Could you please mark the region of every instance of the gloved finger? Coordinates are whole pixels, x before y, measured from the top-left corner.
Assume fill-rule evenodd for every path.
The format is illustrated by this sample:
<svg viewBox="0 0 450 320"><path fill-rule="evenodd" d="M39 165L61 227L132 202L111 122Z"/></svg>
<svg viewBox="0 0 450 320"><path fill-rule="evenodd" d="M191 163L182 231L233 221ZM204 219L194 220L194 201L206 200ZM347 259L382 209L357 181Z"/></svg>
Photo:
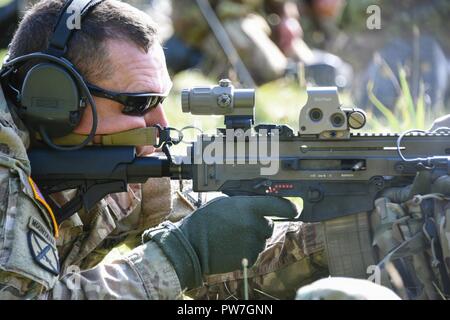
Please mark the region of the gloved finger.
<svg viewBox="0 0 450 320"><path fill-rule="evenodd" d="M408 200L412 197L411 194L411 185L407 185L409 186L403 187L389 188L382 191L381 197L385 197L389 199L392 202L396 203L400 203L404 202Z"/></svg>
<svg viewBox="0 0 450 320"><path fill-rule="evenodd" d="M293 219L299 214L295 205L290 201L286 199L280 197L270 196L256 196L252 197L247 197L251 203L251 208L253 209L253 213L259 216L270 216L288 218Z"/></svg>
<svg viewBox="0 0 450 320"><path fill-rule="evenodd" d="M218 202L228 201L231 198L227 196L219 196L210 200L205 203L202 204L197 210L198 210L210 205L215 204Z"/></svg>
<svg viewBox="0 0 450 320"><path fill-rule="evenodd" d="M272 236L274 225L273 221L267 218L262 217L262 219L258 219L256 227L257 229L256 235L262 240L266 239Z"/></svg>
<svg viewBox="0 0 450 320"><path fill-rule="evenodd" d="M248 266L251 267L254 265L259 255L266 247L266 241L264 240L259 239L256 237L252 238L254 239L249 240L248 246L246 249L244 254L242 254L242 258L246 258L248 261Z"/></svg>
<svg viewBox="0 0 450 320"><path fill-rule="evenodd" d="M384 189L380 196L386 197L392 202L396 203L400 203L412 199L413 196L419 194L426 194L430 192L431 178L431 171L427 170L423 170L418 172L412 184L404 187L399 187L389 188L385 190Z"/></svg>

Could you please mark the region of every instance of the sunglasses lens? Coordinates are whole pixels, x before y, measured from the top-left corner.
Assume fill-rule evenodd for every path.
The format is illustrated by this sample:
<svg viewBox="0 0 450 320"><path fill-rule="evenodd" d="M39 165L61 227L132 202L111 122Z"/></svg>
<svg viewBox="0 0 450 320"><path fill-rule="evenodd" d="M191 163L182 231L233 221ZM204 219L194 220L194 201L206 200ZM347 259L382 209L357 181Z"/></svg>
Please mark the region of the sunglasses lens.
<svg viewBox="0 0 450 320"><path fill-rule="evenodd" d="M131 114L135 115L144 114L151 110L155 108L161 103L163 102L164 98L165 97L155 96L143 96L141 97L135 97L129 98L123 110L124 113Z"/></svg>
<svg viewBox="0 0 450 320"><path fill-rule="evenodd" d="M155 96L153 98L152 96L150 100L149 98L148 107L148 108L152 109L156 107L159 103L159 97Z"/></svg>
<svg viewBox="0 0 450 320"><path fill-rule="evenodd" d="M91 84L88 84L88 87L92 95L116 101L122 104L124 107L122 111L125 114L140 116L146 113L155 108L164 101L165 97L157 94L150 93L136 94L118 93L106 90L95 86Z"/></svg>

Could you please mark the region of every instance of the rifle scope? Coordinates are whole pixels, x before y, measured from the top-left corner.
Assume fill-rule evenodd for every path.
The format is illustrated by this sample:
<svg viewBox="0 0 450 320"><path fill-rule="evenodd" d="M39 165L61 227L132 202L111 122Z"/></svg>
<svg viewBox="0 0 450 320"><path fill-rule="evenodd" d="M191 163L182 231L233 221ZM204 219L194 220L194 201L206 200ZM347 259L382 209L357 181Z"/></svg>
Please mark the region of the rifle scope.
<svg viewBox="0 0 450 320"><path fill-rule="evenodd" d="M233 87L230 80L226 79L219 80L219 85L213 86L195 87L188 89L183 89L181 95L182 111L186 113L190 113L194 115L217 115L236 116L253 117L254 113L255 99L255 89L237 89Z"/></svg>

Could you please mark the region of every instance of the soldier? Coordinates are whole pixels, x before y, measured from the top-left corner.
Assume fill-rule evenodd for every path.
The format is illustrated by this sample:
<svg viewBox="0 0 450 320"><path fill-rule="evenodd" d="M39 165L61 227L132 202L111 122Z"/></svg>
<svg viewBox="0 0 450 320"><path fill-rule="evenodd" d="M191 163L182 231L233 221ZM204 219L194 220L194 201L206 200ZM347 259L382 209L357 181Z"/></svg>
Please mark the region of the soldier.
<svg viewBox="0 0 450 320"><path fill-rule="evenodd" d="M252 264L265 245L265 239L271 235L273 226L264 216L276 213L291 218L298 213L289 201L264 197L259 199L219 199L199 209L175 225L171 223L157 224L171 210L169 181L162 179L152 180L143 185L130 185L127 193L106 196L91 212L80 211L58 225L55 215L30 177L30 166L26 152L27 146L43 144L33 130L27 130L19 116L21 105L15 92L35 68L50 67L48 63L36 66L37 60L29 60L23 64L13 65L18 70L9 78L7 70L2 70L2 87L6 94L6 100L1 90L0 171L0 299L34 298L39 299L163 299L180 297L183 290L202 286L202 275L226 272L239 268L241 260L245 256ZM64 53L65 58L71 61L84 78L79 84L89 82L96 85L95 103L97 107L98 125L94 142L102 135L159 124L166 127L167 123L159 98L171 88L161 45L156 41L156 29L147 15L128 5L114 0L105 0L90 7L81 22L81 29L67 32L73 32ZM28 11L13 38L6 64L29 53L43 51L59 55L53 41L61 40L53 32L54 28L68 28L63 18L57 25L58 16L64 17L63 0L43 0ZM86 110L75 129L75 134L85 134L90 132L95 114ZM99 94L106 90L120 92L144 92L136 102L136 95L123 93L121 103L113 99L114 95ZM111 252L111 248L124 241L135 249L123 254L120 247ZM72 194L56 194L54 201L63 205ZM155 151L150 147L142 147L137 152L142 155ZM145 229L141 244L137 240ZM39 82L52 80L42 77ZM237 240L236 232L241 235Z"/></svg>
<svg viewBox="0 0 450 320"><path fill-rule="evenodd" d="M1 85L8 94L8 103L2 96L0 137L1 145L1 204L0 281L2 298L124 298L177 298L183 290L201 287L200 292L188 291L190 295L204 297L242 296L243 275L239 270L241 258L246 257L250 260L249 284L251 297L294 297L297 288L330 274L329 265L324 248L324 232L320 224L287 223L272 225L263 217L276 215L291 218L298 214L290 202L272 197L242 197L220 198L198 209L176 224L166 222L149 229L167 217L171 210L168 197L169 182L163 179L150 181L143 185L130 185L128 192L105 197L91 213L82 211L57 225L52 212L29 177L30 169L25 148L31 139L18 116L14 93L27 70L16 72L16 79ZM73 62L88 81L115 92L145 92L148 97L155 98L154 92L163 93L170 85L161 48L153 39L154 30L140 12L113 0L105 0L94 8L83 20L81 31L75 32L67 50L67 58ZM449 256L446 221L448 212L441 208L445 205L448 179L444 177L432 180L418 179L420 183L426 182L422 195L440 203L436 206L434 220L439 222L439 235L427 231L433 249L424 241L418 258L417 246L394 257L388 255L392 250L403 249L415 235L424 218L416 202L410 200L407 190L391 190L376 202L377 209L372 214L376 250L395 280L399 278L388 262L398 260L407 267L400 270L400 282L396 281L396 288L414 289L413 295L407 292L401 297L436 298L442 282L446 294L444 269L448 267ZM58 0L45 0L34 7L24 19L11 44L9 59L39 50L45 50L62 3ZM167 125L161 106L156 103L146 114L132 115L124 113L124 105L113 100L111 94L95 98L100 119L97 132L105 136L115 132L157 124ZM86 135L91 129L92 113L86 111L74 132ZM136 32L125 36L116 24L123 21ZM430 269L424 257L429 253L436 259ZM106 43L90 37L103 35L110 40ZM133 106L132 95L126 95L128 109ZM62 194L55 201L63 203L70 194ZM152 149L138 148L140 154L151 153ZM142 246L136 240L144 229ZM129 252L122 255L124 248L137 246ZM101 20L102 12L109 15L108 21ZM40 143L33 134L31 144ZM116 20L110 18L116 14L122 18ZM431 231L433 221L426 220ZM29 36L33 41L19 41ZM97 68L88 68L92 61ZM174 210L181 203L174 201ZM403 234L394 233L400 227ZM407 206L398 204L407 201Z"/></svg>

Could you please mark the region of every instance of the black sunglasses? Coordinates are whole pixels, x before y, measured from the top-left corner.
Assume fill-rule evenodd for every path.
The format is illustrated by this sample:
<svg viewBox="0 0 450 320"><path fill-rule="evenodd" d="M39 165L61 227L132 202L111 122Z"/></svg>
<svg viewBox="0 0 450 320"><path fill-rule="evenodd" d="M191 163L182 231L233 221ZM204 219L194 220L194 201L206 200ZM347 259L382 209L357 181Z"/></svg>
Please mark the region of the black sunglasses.
<svg viewBox="0 0 450 320"><path fill-rule="evenodd" d="M87 83L87 86L92 95L116 101L124 105L124 109L121 111L125 114L132 115L142 115L157 107L161 103L162 103L167 96L169 92L163 94L157 93L119 93L107 90L91 84Z"/></svg>

